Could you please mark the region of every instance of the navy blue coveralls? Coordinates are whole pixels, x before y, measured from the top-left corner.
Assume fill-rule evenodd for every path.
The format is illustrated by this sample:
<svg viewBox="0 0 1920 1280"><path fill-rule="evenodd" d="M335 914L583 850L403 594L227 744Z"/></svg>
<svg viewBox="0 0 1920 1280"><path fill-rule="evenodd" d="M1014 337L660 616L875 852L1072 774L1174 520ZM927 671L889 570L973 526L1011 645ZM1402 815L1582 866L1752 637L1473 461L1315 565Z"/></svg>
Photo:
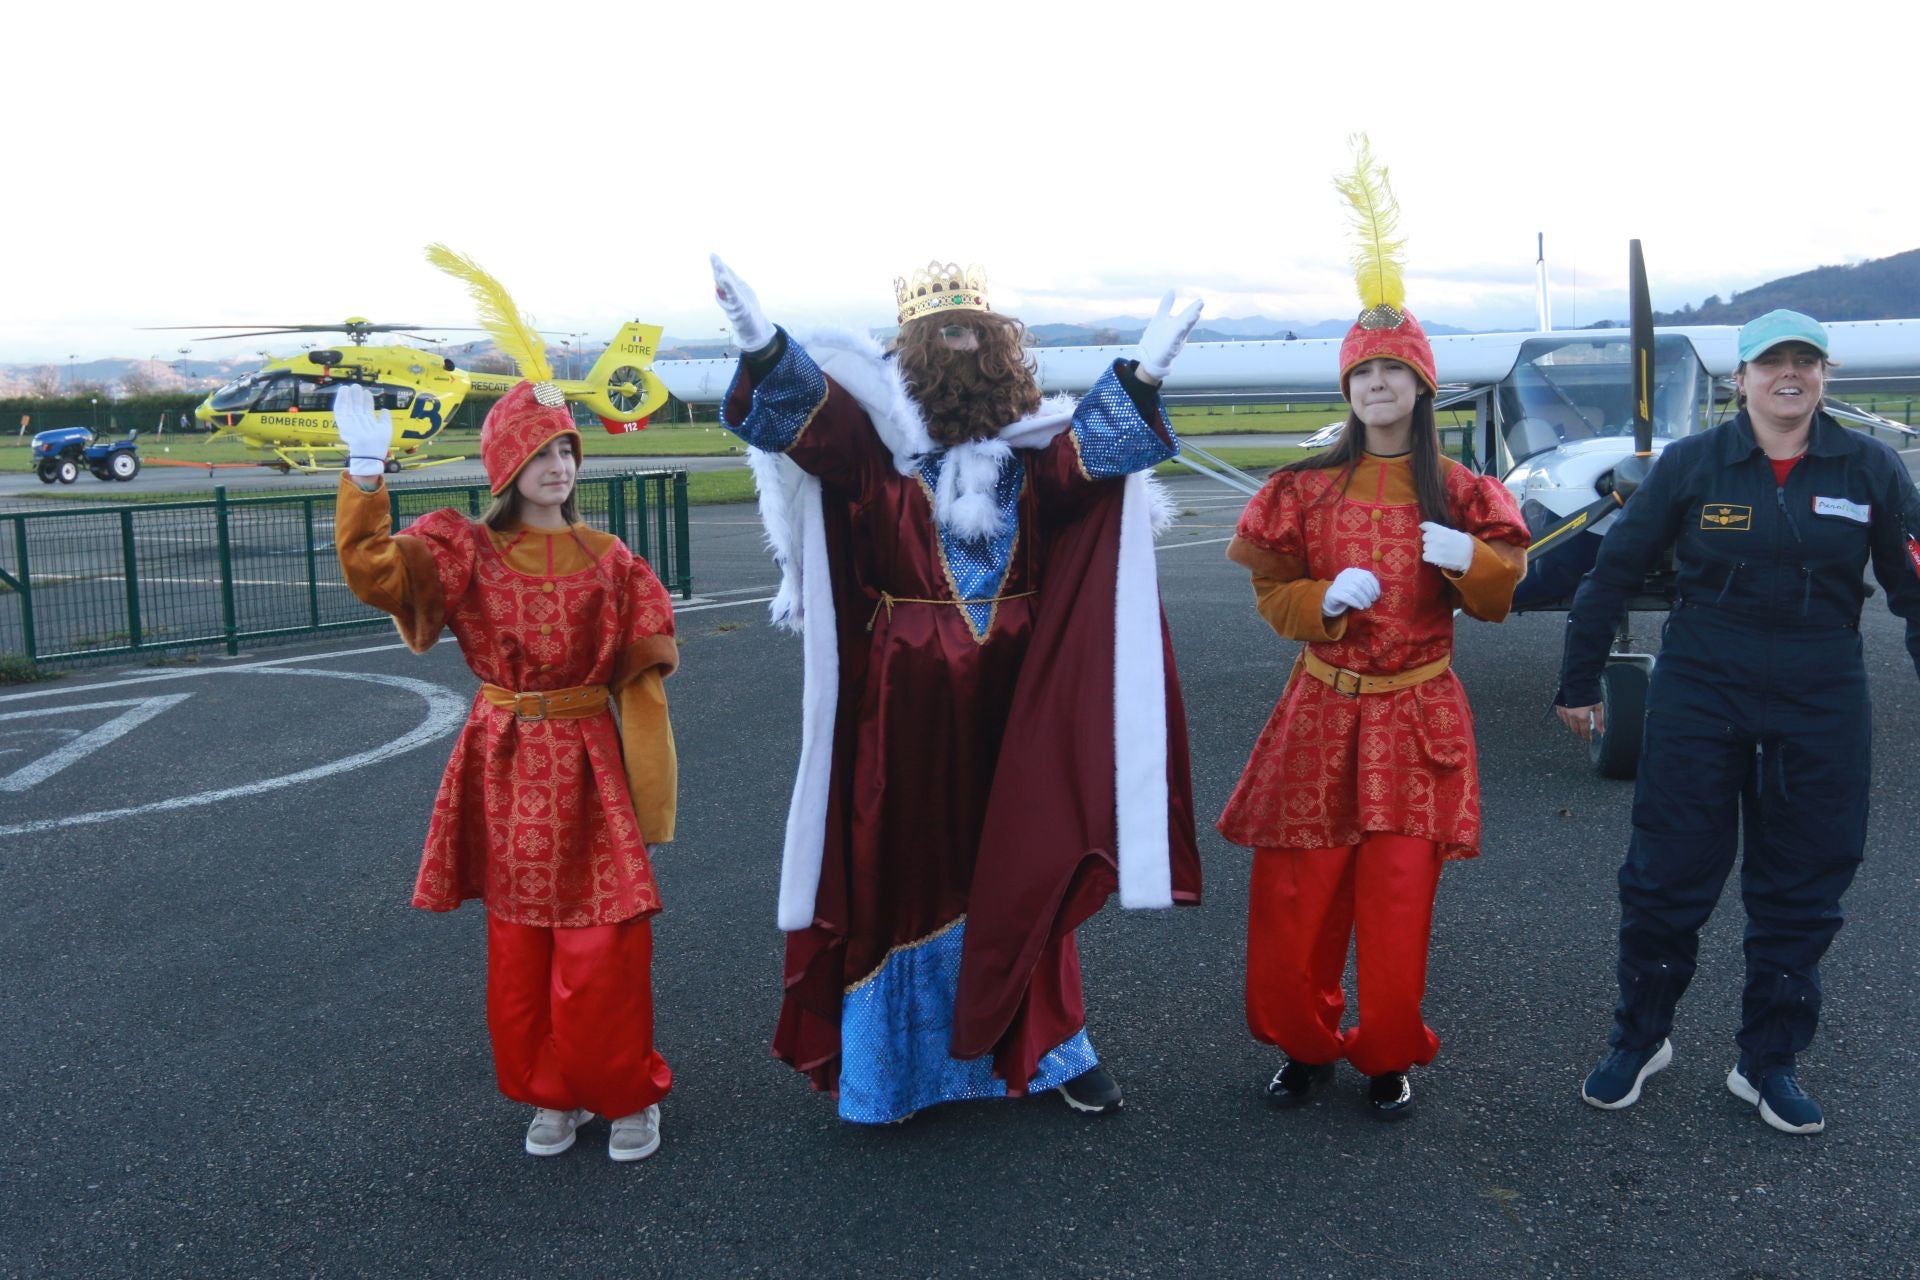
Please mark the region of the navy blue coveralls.
<svg viewBox="0 0 1920 1280"><path fill-rule="evenodd" d="M1672 442L1615 522L1570 607L1558 705L1580 707L1601 702L1599 677L1625 603L1666 548L1675 547L1677 594L1651 681L1629 849L1620 871L1619 1000L1610 1042L1615 1048L1650 1049L1669 1035L1676 1005L1695 971L1698 937L1734 863L1736 833L1744 824L1745 986L1738 1044L1758 1075L1792 1065L1814 1036L1821 1002L1818 962L1843 922L1840 899L1864 854L1870 775L1870 715L1858 625L1868 558L1893 612L1906 620L1906 645L1920 671L1920 495L1897 453L1817 413L1805 456L1779 485L1744 412L1716 429Z"/></svg>

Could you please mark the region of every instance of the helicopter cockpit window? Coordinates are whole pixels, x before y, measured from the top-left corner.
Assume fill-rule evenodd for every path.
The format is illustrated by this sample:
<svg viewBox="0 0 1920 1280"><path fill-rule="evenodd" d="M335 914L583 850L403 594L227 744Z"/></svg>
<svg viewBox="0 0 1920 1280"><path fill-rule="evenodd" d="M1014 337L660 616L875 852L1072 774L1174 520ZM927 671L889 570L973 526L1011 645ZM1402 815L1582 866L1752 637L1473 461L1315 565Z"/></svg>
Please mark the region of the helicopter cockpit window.
<svg viewBox="0 0 1920 1280"><path fill-rule="evenodd" d="M302 411L331 411L334 394L338 384L330 382L322 385L318 380L299 379L297 384L296 399L297 407Z"/></svg>
<svg viewBox="0 0 1920 1280"><path fill-rule="evenodd" d="M296 403L297 381L289 376L280 376L264 380L260 394L251 407L254 412L263 413L288 412Z"/></svg>
<svg viewBox="0 0 1920 1280"><path fill-rule="evenodd" d="M400 411L410 408L415 392L413 388L383 384L370 388L374 395L376 408Z"/></svg>
<svg viewBox="0 0 1920 1280"><path fill-rule="evenodd" d="M1597 336L1535 338L1523 344L1514 368L1498 389L1498 408L1508 450L1515 462L1550 449L1598 437L1632 437L1631 338L1624 330ZM1702 422L1710 383L1689 341L1677 335L1657 336L1654 349L1653 430L1656 437L1672 438L1696 431Z"/></svg>
<svg viewBox="0 0 1920 1280"><path fill-rule="evenodd" d="M236 412L245 410L258 391L261 384L250 374L219 388L212 396L210 406L213 410L221 412Z"/></svg>

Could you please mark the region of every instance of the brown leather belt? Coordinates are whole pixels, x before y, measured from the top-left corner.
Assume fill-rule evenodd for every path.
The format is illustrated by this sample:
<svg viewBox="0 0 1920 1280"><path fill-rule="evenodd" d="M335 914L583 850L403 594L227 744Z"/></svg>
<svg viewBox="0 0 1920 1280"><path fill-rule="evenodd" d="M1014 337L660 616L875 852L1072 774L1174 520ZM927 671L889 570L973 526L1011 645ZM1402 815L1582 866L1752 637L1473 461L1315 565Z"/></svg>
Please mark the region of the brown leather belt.
<svg viewBox="0 0 1920 1280"><path fill-rule="evenodd" d="M579 719L597 714L608 706L610 694L607 686L599 684L577 686L558 690L517 692L489 683L482 683L481 696L492 706L513 711L517 719L528 721L551 719Z"/></svg>
<svg viewBox="0 0 1920 1280"><path fill-rule="evenodd" d="M1386 693L1418 685L1445 672L1450 667L1450 655L1401 672L1383 675L1369 675L1337 667L1320 658L1310 649L1302 650L1301 667L1305 672L1333 689L1337 694L1350 697L1366 694Z"/></svg>

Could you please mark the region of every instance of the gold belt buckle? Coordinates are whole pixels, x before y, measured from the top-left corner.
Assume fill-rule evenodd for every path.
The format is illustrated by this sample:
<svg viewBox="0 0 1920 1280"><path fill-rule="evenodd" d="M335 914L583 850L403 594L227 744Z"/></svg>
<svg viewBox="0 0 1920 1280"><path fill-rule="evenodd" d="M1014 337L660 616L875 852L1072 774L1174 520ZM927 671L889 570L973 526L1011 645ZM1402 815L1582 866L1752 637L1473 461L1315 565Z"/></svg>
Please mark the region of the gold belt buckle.
<svg viewBox="0 0 1920 1280"><path fill-rule="evenodd" d="M1334 671L1333 689L1338 696L1357 697L1361 691L1362 677L1360 673L1336 667ZM1343 687L1342 681L1351 679L1351 688Z"/></svg>
<svg viewBox="0 0 1920 1280"><path fill-rule="evenodd" d="M548 705L546 695L542 693L523 694L516 699L515 714L517 719L524 721L542 721L547 718ZM536 698L538 710L529 714L524 708L528 697Z"/></svg>

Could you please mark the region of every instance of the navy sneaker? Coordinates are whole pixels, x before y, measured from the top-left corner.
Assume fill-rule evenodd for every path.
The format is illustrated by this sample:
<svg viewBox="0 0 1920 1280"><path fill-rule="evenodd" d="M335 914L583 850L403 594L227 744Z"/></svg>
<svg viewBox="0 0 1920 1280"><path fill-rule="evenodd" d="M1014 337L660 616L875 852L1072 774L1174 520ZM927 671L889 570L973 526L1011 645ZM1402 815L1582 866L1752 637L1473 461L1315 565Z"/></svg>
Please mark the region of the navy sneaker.
<svg viewBox="0 0 1920 1280"><path fill-rule="evenodd" d="M1588 1076L1582 1086L1582 1100L1598 1108L1612 1110L1628 1107L1639 1099L1643 1085L1647 1078L1665 1068L1672 1060L1671 1042L1664 1039L1657 1047L1645 1049L1614 1049Z"/></svg>
<svg viewBox="0 0 1920 1280"><path fill-rule="evenodd" d="M1332 1081L1335 1075L1335 1064L1310 1064L1289 1056L1266 1087L1267 1097L1274 1106L1291 1107L1304 1103L1323 1086Z"/></svg>
<svg viewBox="0 0 1920 1280"><path fill-rule="evenodd" d="M1800 1088L1792 1068L1777 1069L1763 1076L1756 1087L1752 1078L1752 1068L1744 1052L1726 1078L1727 1087L1737 1097L1750 1104L1757 1104L1761 1118L1772 1127L1786 1133L1801 1135L1821 1132L1824 1128L1824 1117L1818 1102Z"/></svg>

